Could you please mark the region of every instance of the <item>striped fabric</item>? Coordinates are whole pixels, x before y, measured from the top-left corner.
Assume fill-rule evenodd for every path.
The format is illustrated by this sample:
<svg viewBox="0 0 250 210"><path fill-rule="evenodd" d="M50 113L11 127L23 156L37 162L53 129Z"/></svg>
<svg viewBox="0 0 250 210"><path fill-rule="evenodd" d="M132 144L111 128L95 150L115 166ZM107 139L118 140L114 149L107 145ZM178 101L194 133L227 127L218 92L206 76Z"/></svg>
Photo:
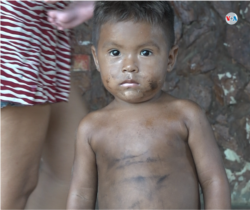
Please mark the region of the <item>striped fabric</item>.
<svg viewBox="0 0 250 210"><path fill-rule="evenodd" d="M47 20L47 11L54 9L62 9L69 3L65 2L59 2L55 4L48 4L41 1L1 1L1 90L0 101L7 101L25 105L30 105L46 103L53 103L68 100L70 85L70 73L71 51L69 43L70 35L70 31L57 31Z"/></svg>

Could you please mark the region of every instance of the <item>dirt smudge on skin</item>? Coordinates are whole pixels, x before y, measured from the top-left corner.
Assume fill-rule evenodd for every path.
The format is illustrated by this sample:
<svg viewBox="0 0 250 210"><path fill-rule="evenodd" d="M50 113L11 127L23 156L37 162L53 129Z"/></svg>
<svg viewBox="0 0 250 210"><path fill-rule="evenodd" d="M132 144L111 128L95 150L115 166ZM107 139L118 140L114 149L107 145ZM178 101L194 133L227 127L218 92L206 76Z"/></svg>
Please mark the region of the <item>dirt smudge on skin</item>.
<svg viewBox="0 0 250 210"><path fill-rule="evenodd" d="M109 161L108 168L109 169L115 166L115 165L119 165L115 168L119 169L123 168L132 164L136 164L141 163L146 161L140 160L142 161L136 161L132 159L137 158L146 154L148 152L146 151L141 154L137 155L126 155L120 158L113 159Z"/></svg>
<svg viewBox="0 0 250 210"><path fill-rule="evenodd" d="M149 158L151 157L147 158L147 160L145 161L150 162L155 162L159 161L155 158Z"/></svg>
<svg viewBox="0 0 250 210"><path fill-rule="evenodd" d="M146 125L146 127L151 127L153 124L153 120L151 119L147 119L145 123Z"/></svg>
<svg viewBox="0 0 250 210"><path fill-rule="evenodd" d="M169 175L170 174L167 174L163 176L158 179L157 184L160 184L166 180Z"/></svg>
<svg viewBox="0 0 250 210"><path fill-rule="evenodd" d="M151 90L153 90L157 89L158 85L159 84L155 81L149 81L149 83Z"/></svg>
<svg viewBox="0 0 250 210"><path fill-rule="evenodd" d="M135 202L131 207L130 205L129 209L140 208L140 202L139 201Z"/></svg>

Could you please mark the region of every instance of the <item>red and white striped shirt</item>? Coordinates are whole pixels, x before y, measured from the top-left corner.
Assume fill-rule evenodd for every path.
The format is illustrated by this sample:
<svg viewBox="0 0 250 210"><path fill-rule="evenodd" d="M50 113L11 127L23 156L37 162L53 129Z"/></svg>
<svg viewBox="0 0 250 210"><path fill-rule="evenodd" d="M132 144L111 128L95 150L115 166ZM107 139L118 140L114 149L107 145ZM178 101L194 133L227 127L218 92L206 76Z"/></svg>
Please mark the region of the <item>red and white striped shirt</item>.
<svg viewBox="0 0 250 210"><path fill-rule="evenodd" d="M47 10L62 9L69 3L65 2L60 2L53 4L47 4L41 1L1 1L1 89L1 93L0 100L7 101L26 105L30 105L46 103L53 103L68 100L70 84L71 51L69 42L70 40L70 31L57 31L47 20Z"/></svg>

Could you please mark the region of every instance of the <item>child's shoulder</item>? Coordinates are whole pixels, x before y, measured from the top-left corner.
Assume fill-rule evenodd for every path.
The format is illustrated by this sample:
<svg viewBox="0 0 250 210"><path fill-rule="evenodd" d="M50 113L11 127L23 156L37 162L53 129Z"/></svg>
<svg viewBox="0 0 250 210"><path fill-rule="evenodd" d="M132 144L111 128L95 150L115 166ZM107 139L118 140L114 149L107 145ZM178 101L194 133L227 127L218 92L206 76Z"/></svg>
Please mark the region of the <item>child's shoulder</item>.
<svg viewBox="0 0 250 210"><path fill-rule="evenodd" d="M168 95L166 98L168 98L166 101L167 104L171 107L171 111L174 111L175 113L179 113L184 119L189 120L197 120L201 115L204 116L205 114L205 113L197 103L193 101L186 99L181 99L173 97Z"/></svg>
<svg viewBox="0 0 250 210"><path fill-rule="evenodd" d="M96 111L94 111L85 116L81 121L79 127L81 129L87 130L89 131L98 129L98 127L99 127L106 123L109 115L110 114L110 110L106 108L101 109Z"/></svg>

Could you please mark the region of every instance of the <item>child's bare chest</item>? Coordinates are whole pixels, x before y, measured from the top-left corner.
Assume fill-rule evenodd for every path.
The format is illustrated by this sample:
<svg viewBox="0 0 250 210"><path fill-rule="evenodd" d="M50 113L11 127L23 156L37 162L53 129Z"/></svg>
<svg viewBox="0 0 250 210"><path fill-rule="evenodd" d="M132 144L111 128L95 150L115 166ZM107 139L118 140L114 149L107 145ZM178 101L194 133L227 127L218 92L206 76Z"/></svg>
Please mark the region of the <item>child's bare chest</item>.
<svg viewBox="0 0 250 210"><path fill-rule="evenodd" d="M176 194L182 194L185 198L192 191L194 197L190 198L192 207L197 206L197 179L195 173L195 169L191 153L187 141L187 130L181 121L167 118L163 116L156 118L143 118L143 120L137 118L127 119L108 125L102 131L105 135L98 135L95 144L95 151L98 170L99 188L99 197L100 205L107 207L103 196L107 196L108 201L112 200L114 201L123 200L124 206L119 206L122 208L128 208L140 200L142 208L162 208L169 207L169 201L175 197L171 189L176 189ZM190 190L183 192L183 187ZM166 200L165 196L174 197Z"/></svg>
<svg viewBox="0 0 250 210"><path fill-rule="evenodd" d="M153 165L168 161L172 161L173 159L186 157L187 149L187 131L185 125L178 119L171 117L171 115L153 117L146 114L144 117L134 116L107 120L107 124L104 126L96 137L92 139L95 151L97 155L98 161L104 162L108 169L115 168L120 169L125 168L129 168L140 165Z"/></svg>

